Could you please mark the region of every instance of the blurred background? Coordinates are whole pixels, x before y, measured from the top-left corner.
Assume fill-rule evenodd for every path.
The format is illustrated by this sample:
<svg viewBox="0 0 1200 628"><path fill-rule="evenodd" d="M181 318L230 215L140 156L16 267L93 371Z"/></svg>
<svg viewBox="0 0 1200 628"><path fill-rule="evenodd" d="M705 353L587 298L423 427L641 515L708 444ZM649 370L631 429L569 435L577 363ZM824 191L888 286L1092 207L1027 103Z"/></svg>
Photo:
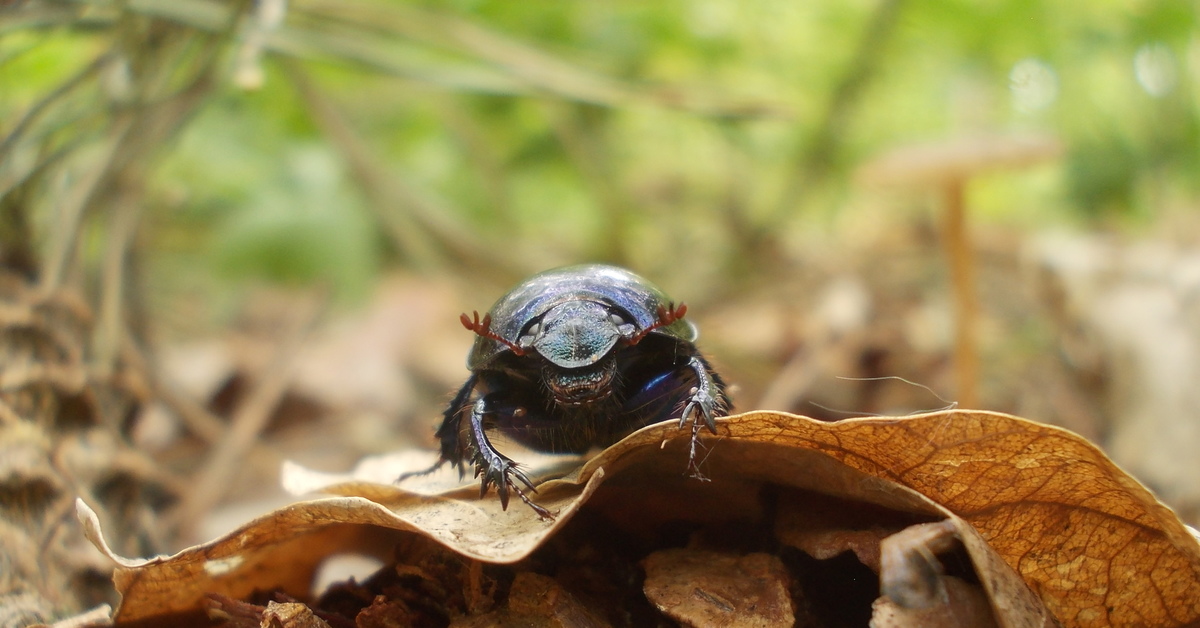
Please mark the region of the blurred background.
<svg viewBox="0 0 1200 628"><path fill-rule="evenodd" d="M444 404L463 380L471 336L456 320L460 311L483 310L527 274L565 264L597 260L628 266L688 304L704 350L733 385L737 410L785 410L825 419L934 410L952 405L1001 411L1066 427L1096 442L1194 524L1200 515L1200 146L1200 4L1177 0L1089 3L962 0L555 2L315 0L0 1L0 262L3 266L4 441L7 475L37 501L39 535L59 534L65 500L83 491L128 531L120 551L137 556L209 538L281 500L276 481L284 458L327 471L347 471L362 455L429 447Z"/></svg>

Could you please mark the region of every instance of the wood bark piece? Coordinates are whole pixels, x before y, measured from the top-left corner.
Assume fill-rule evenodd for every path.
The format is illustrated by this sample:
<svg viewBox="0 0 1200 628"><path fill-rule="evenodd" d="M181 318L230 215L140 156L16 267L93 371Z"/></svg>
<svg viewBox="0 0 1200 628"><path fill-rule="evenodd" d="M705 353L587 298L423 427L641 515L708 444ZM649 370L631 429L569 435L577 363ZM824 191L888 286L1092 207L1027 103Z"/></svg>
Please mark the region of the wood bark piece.
<svg viewBox="0 0 1200 628"><path fill-rule="evenodd" d="M684 549L670 549L653 553L645 559L646 579L644 589L648 599L667 615L686 626L722 626L730 628L755 628L790 627L795 624L795 613L789 593L789 576L781 560L773 555L757 553L740 556L708 551Z"/></svg>

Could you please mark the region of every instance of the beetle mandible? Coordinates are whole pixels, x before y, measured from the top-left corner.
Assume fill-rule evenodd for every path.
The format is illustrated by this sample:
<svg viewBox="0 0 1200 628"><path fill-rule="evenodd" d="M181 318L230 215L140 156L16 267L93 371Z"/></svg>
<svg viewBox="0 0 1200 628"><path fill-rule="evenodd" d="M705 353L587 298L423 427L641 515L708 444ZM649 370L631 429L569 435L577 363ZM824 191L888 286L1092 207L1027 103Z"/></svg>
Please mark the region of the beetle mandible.
<svg viewBox="0 0 1200 628"><path fill-rule="evenodd" d="M723 381L694 345L698 330L685 317L687 306L671 302L662 291L643 278L619 267L591 264L545 271L526 280L500 299L485 316L462 314L461 323L477 335L466 364L472 373L450 403L436 435L440 442L440 458L430 471L450 462L463 474L468 461L481 481L480 497L494 484L503 508L507 509L510 489L541 516L549 519L550 513L533 502L521 487L536 493L534 485L516 463L493 447L486 433L493 429L530 448L551 453L583 453L594 447L606 447L640 427L669 418L678 419L680 428L693 421L688 470L699 477L697 449L701 425L716 434L715 418L729 414L730 406Z"/></svg>

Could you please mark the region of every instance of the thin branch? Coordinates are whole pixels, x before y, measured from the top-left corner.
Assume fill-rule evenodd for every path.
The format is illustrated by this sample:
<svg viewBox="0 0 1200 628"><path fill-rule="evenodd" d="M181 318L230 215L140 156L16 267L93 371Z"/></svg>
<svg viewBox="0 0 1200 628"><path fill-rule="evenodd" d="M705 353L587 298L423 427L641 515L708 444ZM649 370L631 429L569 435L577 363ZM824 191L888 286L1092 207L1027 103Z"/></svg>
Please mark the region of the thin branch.
<svg viewBox="0 0 1200 628"><path fill-rule="evenodd" d="M627 264L625 246L631 218L630 213L633 202L624 196L601 141L591 129L582 128L579 113L579 106L573 103L543 99L541 103L556 135L577 170L599 204L606 222L606 231L594 238L594 248L588 252L588 257L618 264Z"/></svg>
<svg viewBox="0 0 1200 628"><path fill-rule="evenodd" d="M444 260L444 254L431 240L414 217L417 212L434 210L423 206L424 200L397 186L391 178L380 170L374 155L336 107L317 87L302 68L294 61L286 61L281 64L302 99L316 124L344 158L354 178L368 197L368 204L391 237L400 254L417 267L431 268L439 266ZM401 211L384 209L399 206Z"/></svg>
<svg viewBox="0 0 1200 628"><path fill-rule="evenodd" d="M471 230L453 218L458 213L420 191L399 172L394 169L384 170L380 165L382 161L350 124L334 104L315 84L299 64L286 59L282 65L311 112L315 121L346 161L353 176L368 198L368 204L402 253L418 266L432 268L442 266L448 258L471 266L483 272L506 278L523 274L507 252L488 246L474 238Z"/></svg>
<svg viewBox="0 0 1200 628"><path fill-rule="evenodd" d="M50 5L28 3L16 9L7 8L0 12L0 36L11 32L15 32L57 27L70 24L79 24L85 21L92 21L90 17L84 18L84 8L62 4Z"/></svg>
<svg viewBox="0 0 1200 628"><path fill-rule="evenodd" d="M452 92L433 96L437 111L460 147L460 152L476 172L485 192L491 213L500 219L504 227L513 227L515 219L509 180L509 174L497 153L496 147L489 141L485 132L487 124L464 109L462 99Z"/></svg>
<svg viewBox="0 0 1200 628"><path fill-rule="evenodd" d="M789 105L776 101L732 97L714 90L701 91L674 85L640 85L587 69L518 39L464 18L444 12L423 10L410 5L390 5L385 12L375 5L349 0L296 0L296 10L307 10L316 15L355 20L359 28L387 31L444 48L474 58L518 81L524 95L548 94L569 100L609 107L621 107L639 104L685 110L703 115L734 118L791 117L794 113Z"/></svg>
<svg viewBox="0 0 1200 628"><path fill-rule="evenodd" d="M140 190L126 184L115 202L115 212L107 232L106 245L107 249L101 271L99 308L92 344L94 351L92 362L98 375L105 377L111 373L116 362L124 329L122 315L126 292L126 262L134 241L144 205Z"/></svg>
<svg viewBox="0 0 1200 628"><path fill-rule="evenodd" d="M216 446L202 469L196 474L193 490L186 494L182 502L167 518L168 527L178 530L180 538L193 538L200 519L227 494L234 479L244 469L244 459L255 443L291 383L298 355L310 330L322 309L324 298L311 298L294 310L274 355L263 372L259 374L258 382L241 403L234 414L229 428Z"/></svg>
<svg viewBox="0 0 1200 628"><path fill-rule="evenodd" d="M880 0L860 39L855 53L839 83L832 93L822 119L808 143L797 153L787 185L770 219L764 223L763 231L773 230L791 214L813 185L826 177L836 162L847 126L866 87L877 72L889 39L899 19L905 0Z"/></svg>
<svg viewBox="0 0 1200 628"><path fill-rule="evenodd" d="M45 95L30 107L4 138L0 143L0 163L7 162L15 145L34 122L52 105L57 102L94 75L107 62L111 59L111 53L103 53L86 66Z"/></svg>
<svg viewBox="0 0 1200 628"><path fill-rule="evenodd" d="M114 122L104 143L93 157L90 166L68 191L59 205L57 213L57 226L53 231L53 237L40 280L41 286L47 293L56 291L62 284L67 270L73 259L78 242L78 236L84 211L91 201L100 183L112 169L114 156L126 141L134 119L128 115L122 115Z"/></svg>
<svg viewBox="0 0 1200 628"><path fill-rule="evenodd" d="M121 359L124 366L131 369L146 381L153 392L153 397L161 401L182 420L185 426L195 435L210 444L217 443L225 432L225 422L186 393L179 392L173 382L166 381L163 375L164 371L161 367L151 362L151 357L140 347L131 330L127 329L120 335L121 347Z"/></svg>
<svg viewBox="0 0 1200 628"><path fill-rule="evenodd" d="M618 108L638 104L674 108L718 117L792 117L791 106L761 99L735 99L719 93L703 93L673 85L639 86L580 68L525 43L460 18L393 4L382 8L340 0L335 4L299 1L291 4L288 15L307 14L313 18L303 27L297 19L283 23L262 42L265 50L295 57L334 57L411 80L456 90L516 96L552 94L561 98ZM215 3L198 0L126 0L127 10L211 32L224 25L230 10ZM454 54L440 54L424 45L413 45L412 41L440 44ZM464 54L475 59L458 60Z"/></svg>

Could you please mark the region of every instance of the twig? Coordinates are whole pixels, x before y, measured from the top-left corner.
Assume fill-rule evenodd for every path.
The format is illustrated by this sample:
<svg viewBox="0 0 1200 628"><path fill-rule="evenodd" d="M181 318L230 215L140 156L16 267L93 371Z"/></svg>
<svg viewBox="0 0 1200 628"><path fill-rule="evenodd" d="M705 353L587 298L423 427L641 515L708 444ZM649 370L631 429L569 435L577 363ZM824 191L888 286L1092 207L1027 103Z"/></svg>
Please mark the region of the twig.
<svg viewBox="0 0 1200 628"><path fill-rule="evenodd" d="M629 207L633 204L622 196L602 146L593 133L581 128L578 117L578 106L572 103L543 99L541 103L557 137L596 199L607 221L605 233L599 234L594 238L596 247L587 257L621 264L625 263L625 245L629 222Z"/></svg>
<svg viewBox="0 0 1200 628"><path fill-rule="evenodd" d="M346 160L352 174L368 197L368 206L387 230L402 253L418 266L430 268L440 267L449 259L467 264L480 272L507 279L524 274L508 253L495 247L489 247L472 236L472 231L453 219L456 212L420 193L396 170L384 171L380 166L381 161L326 95L314 84L300 65L292 60L284 60L282 65L312 113L314 120Z"/></svg>
<svg viewBox="0 0 1200 628"><path fill-rule="evenodd" d="M760 100L741 100L712 92L702 93L671 85L639 86L585 69L519 40L460 17L423 10L408 5L397 7L399 19L388 23L415 39L436 40L451 45L457 51L465 51L517 78L524 84L565 99L603 106L616 107L646 104L690 111L703 115L727 118L792 117L791 107L783 103Z"/></svg>
<svg viewBox="0 0 1200 628"><path fill-rule="evenodd" d="M802 347L796 350L772 380L761 396L756 408L766 410L793 411L797 404L811 388L817 377L817 368L815 362L815 354L819 352Z"/></svg>
<svg viewBox="0 0 1200 628"><path fill-rule="evenodd" d="M107 248L101 272L100 300L96 325L93 334L93 365L99 376L106 377L112 372L121 344L121 337L124 330L122 315L125 294L126 262L139 223L143 205L139 193L126 185L117 199L115 214L111 221L106 240Z"/></svg>
<svg viewBox="0 0 1200 628"><path fill-rule="evenodd" d="M5 199L14 191L27 182L36 181L45 176L49 168L73 153L80 146L87 142L85 137L75 137L44 155L35 163L18 172L10 171L9 176L0 179L0 200Z"/></svg>
<svg viewBox="0 0 1200 628"><path fill-rule="evenodd" d="M0 163L7 163L11 153L16 144L34 122L53 104L82 84L99 70L102 65L111 59L111 53L103 53L86 66L51 91L31 106L9 132L0 143Z"/></svg>
<svg viewBox="0 0 1200 628"><path fill-rule="evenodd" d="M484 129L487 123L464 111L461 99L451 93L433 96L436 109L457 141L461 144L460 152L477 172L484 189L491 212L507 227L512 227L514 218L508 172L498 156L496 147L488 142Z"/></svg>
<svg viewBox="0 0 1200 628"><path fill-rule="evenodd" d="M23 421L21 417L12 406L2 399L0 399L0 426L4 426L8 427L17 425Z"/></svg>
<svg viewBox="0 0 1200 628"><path fill-rule="evenodd" d="M354 178L366 194L369 206L390 235L398 251L411 263L419 267L433 268L439 266L444 259L444 254L426 235L414 215L420 210L436 211L427 207L421 208L424 200L388 180L376 165L375 157L331 101L322 93L298 64L285 59L281 65L308 108L313 120L346 161ZM404 211L384 210L398 203Z"/></svg>
<svg viewBox="0 0 1200 628"><path fill-rule="evenodd" d="M112 608L107 604L103 604L83 613L66 618L49 625L49 628L94 628L98 626L102 626L111 625Z"/></svg>
<svg viewBox="0 0 1200 628"><path fill-rule="evenodd" d="M343 0L333 3L293 1L288 12L310 16L307 27L286 21L263 40L263 49L293 57L333 57L362 64L377 71L455 90L516 96L552 94L561 98L611 107L645 104L687 110L704 115L741 118L790 117L794 114L787 104L759 99L734 99L718 93L699 94L676 86L638 86L580 68L527 44L463 19L393 4L384 8ZM227 9L211 2L196 0L126 0L127 10L203 30L218 30L228 18ZM404 39L435 43L452 49L453 55L430 55L428 51L397 44L397 35ZM346 29L347 16L358 21ZM478 60L460 61L464 53ZM390 32L376 35L381 28Z"/></svg>
<svg viewBox="0 0 1200 628"><path fill-rule="evenodd" d="M153 397L161 401L177 415L191 432L210 444L218 443L225 431L225 422L190 396L179 392L171 382L165 381L162 369L151 364L146 354L139 346L133 334L127 329L121 335L121 358L124 366L133 370L145 380L153 391Z"/></svg>
<svg viewBox="0 0 1200 628"><path fill-rule="evenodd" d="M825 177L834 165L846 126L864 89L874 75L888 40L898 20L904 0L880 0L860 39L854 56L841 80L834 91L812 138L798 154L787 185L769 220L764 223L764 232L773 229L795 210L802 197L809 192L812 185Z"/></svg>
<svg viewBox="0 0 1200 628"><path fill-rule="evenodd" d="M268 422L291 382L296 358L311 327L321 310L324 299L313 298L294 310L294 315L275 354L261 374L257 383L234 413L230 427L212 451L212 455L195 477L194 490L184 496L182 503L166 517L167 527L177 529L179 538L188 539L193 537L200 519L226 495L233 480L242 470L245 457Z"/></svg>
<svg viewBox="0 0 1200 628"><path fill-rule="evenodd" d="M10 2L0 13L0 36L9 33L62 26L68 24L94 23L92 16L84 17L86 13L83 7L57 3L51 5L44 3L22 2L19 7L10 7L15 3Z"/></svg>
<svg viewBox="0 0 1200 628"><path fill-rule="evenodd" d="M61 286L78 244L78 235L84 211L93 198L99 184L112 169L114 157L125 142L133 122L133 116L121 115L113 123L104 144L95 156L91 167L73 186L59 205L57 216L57 228L53 230L53 237L40 281L41 288L47 293L54 292Z"/></svg>

